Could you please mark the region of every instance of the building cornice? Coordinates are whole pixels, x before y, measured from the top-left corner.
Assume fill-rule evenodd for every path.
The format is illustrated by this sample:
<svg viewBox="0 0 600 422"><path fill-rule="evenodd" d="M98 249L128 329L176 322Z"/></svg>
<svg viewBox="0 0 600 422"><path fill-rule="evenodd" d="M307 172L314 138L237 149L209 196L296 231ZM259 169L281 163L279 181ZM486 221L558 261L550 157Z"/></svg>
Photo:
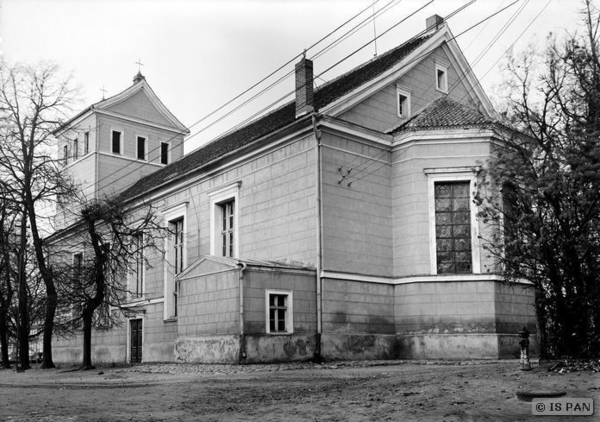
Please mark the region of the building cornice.
<svg viewBox="0 0 600 422"><path fill-rule="evenodd" d="M371 283L395 285L418 283L433 283L456 282L505 282L504 278L500 275L496 274L471 274L449 275L428 275L418 276L396 277L372 276L352 273L348 273L328 271L321 271L321 277L324 278ZM533 285L530 281L522 279L514 283L516 284Z"/></svg>
<svg viewBox="0 0 600 422"><path fill-rule="evenodd" d="M167 131L181 135L185 135L189 134L189 130L182 130L148 121L119 113L112 112L108 110L100 109L93 110L98 114L107 116L123 120L130 122L147 126Z"/></svg>

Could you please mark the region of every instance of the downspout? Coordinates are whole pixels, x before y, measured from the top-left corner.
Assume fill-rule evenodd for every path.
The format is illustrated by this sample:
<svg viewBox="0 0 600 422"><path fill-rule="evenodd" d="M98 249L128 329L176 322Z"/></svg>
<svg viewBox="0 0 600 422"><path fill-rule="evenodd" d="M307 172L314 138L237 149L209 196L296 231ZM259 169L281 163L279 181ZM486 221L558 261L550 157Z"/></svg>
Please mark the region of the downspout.
<svg viewBox="0 0 600 422"><path fill-rule="evenodd" d="M247 266L245 262L239 262L238 265L240 265L239 280L239 319L240 341L240 353L238 363L242 363L247 357L245 342L244 319L244 272Z"/></svg>
<svg viewBox="0 0 600 422"><path fill-rule="evenodd" d="M322 234L323 230L322 221L322 196L321 175L322 169L321 146L321 132L317 128L317 121L316 114L312 113L312 120L313 132L316 142L316 154L317 168L316 187L317 193L316 197L317 201L317 253L316 276L316 298L317 320L317 331L314 358L315 361L321 361L322 325L322 276L321 276L323 256L323 238Z"/></svg>
<svg viewBox="0 0 600 422"><path fill-rule="evenodd" d="M96 134L94 142L94 146L95 176L93 198L95 200L100 198L98 191L99 189L99 162L100 140L100 130L99 119L97 115L94 110L95 123L95 129ZM94 109L92 105L92 111Z"/></svg>

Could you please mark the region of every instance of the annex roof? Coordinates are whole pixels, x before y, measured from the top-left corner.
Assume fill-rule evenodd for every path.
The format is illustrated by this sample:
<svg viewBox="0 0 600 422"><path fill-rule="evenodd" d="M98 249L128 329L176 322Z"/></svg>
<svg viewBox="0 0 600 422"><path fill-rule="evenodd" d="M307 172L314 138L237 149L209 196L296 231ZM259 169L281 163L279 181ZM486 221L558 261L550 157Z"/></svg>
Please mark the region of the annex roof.
<svg viewBox="0 0 600 422"><path fill-rule="evenodd" d="M242 265L248 268L264 268L283 272L288 271L303 271L312 272L316 271L315 267L300 264L272 261L264 261L207 255L204 255L187 267L184 271L177 275L177 280L185 280L207 274L213 274L216 272L235 270L239 269Z"/></svg>
<svg viewBox="0 0 600 422"><path fill-rule="evenodd" d="M411 130L441 128L464 127L476 127L487 126L497 123L496 120L486 116L476 109L467 106L452 99L447 96L443 96L435 100L420 112L404 123L388 132L394 134Z"/></svg>

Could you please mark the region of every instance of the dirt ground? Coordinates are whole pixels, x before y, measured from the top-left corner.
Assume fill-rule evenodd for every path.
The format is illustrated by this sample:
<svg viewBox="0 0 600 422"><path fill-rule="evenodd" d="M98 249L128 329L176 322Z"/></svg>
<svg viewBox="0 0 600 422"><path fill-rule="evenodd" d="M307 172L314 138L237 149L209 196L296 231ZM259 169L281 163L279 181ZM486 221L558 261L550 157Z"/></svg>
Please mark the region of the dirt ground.
<svg viewBox="0 0 600 422"><path fill-rule="evenodd" d="M0 370L0 420L13 422L96 421L400 421L575 421L600 420L600 374L592 372L550 373L545 365L534 365L534 371L520 372L518 361L424 362L383 362L344 362L320 364L303 363L299 364L234 366L222 365L176 365L170 364L142 365L125 368L101 368L85 372L62 368L44 371L35 369L20 373L10 370ZM570 397L594 399L595 412L594 416L548 417L532 415L532 404L517 399L517 391L562 390Z"/></svg>

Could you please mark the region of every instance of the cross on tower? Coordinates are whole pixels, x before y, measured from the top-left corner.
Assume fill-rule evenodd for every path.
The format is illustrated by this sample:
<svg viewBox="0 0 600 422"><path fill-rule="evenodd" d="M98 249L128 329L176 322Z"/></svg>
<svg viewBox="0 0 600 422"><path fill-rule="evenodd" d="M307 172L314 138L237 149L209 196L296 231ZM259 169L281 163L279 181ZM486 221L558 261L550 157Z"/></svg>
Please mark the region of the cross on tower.
<svg viewBox="0 0 600 422"><path fill-rule="evenodd" d="M141 59L138 59L138 61L134 63L138 64L138 72L141 72L141 66L145 65L141 62Z"/></svg>
<svg viewBox="0 0 600 422"><path fill-rule="evenodd" d="M100 90L103 94L102 100L103 99L104 101L105 97L105 93L108 91L106 89L105 91L104 84L103 86Z"/></svg>

